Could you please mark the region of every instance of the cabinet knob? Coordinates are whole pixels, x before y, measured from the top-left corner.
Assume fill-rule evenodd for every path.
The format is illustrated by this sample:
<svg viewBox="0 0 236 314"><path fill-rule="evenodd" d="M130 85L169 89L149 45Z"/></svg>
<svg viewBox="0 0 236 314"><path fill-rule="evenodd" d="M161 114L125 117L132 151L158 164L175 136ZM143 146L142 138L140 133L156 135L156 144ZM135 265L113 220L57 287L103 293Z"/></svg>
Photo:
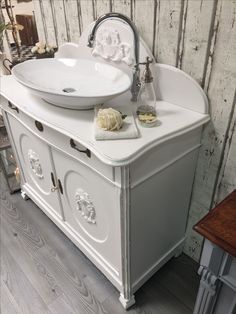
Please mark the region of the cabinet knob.
<svg viewBox="0 0 236 314"><path fill-rule="evenodd" d="M36 120L35 121L35 125L37 129L41 132L43 132L43 128L44 130L42 123Z"/></svg>
<svg viewBox="0 0 236 314"><path fill-rule="evenodd" d="M13 110L15 110L18 114L19 112L18 106L17 108L15 105L13 105L9 100L8 102L8 107L12 109Z"/></svg>

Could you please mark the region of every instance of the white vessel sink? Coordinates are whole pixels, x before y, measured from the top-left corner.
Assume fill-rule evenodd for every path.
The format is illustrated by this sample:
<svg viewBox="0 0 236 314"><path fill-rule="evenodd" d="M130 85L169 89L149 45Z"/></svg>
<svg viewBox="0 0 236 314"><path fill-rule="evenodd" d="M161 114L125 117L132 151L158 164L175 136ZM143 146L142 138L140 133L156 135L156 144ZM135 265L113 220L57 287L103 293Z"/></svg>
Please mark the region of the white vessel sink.
<svg viewBox="0 0 236 314"><path fill-rule="evenodd" d="M30 89L31 92L50 103L61 107L75 109L88 109L93 107L117 96L123 93L129 89L131 84L131 78L124 72L113 66L85 59L78 59L60 58L58 59L43 59L26 61L15 66L12 71L13 76L23 85Z"/></svg>

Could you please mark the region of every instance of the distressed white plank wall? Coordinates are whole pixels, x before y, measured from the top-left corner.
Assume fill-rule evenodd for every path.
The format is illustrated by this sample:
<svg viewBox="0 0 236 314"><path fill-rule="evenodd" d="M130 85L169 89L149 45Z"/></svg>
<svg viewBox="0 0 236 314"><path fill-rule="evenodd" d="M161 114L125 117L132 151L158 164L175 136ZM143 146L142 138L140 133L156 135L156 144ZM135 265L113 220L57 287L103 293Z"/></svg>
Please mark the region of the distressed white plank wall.
<svg viewBox="0 0 236 314"><path fill-rule="evenodd" d="M203 144L200 151L193 189L187 232L188 236L184 251L198 261L202 243L202 238L192 231L192 226L216 203L222 199L236 187L236 136L235 126L236 122L235 101L236 71L236 0L33 0L35 8L36 20L40 39L49 43L60 45L64 42L69 41L77 42L83 29L100 15L111 11L123 13L130 17L136 24L140 33L154 54L158 62L170 64L179 67L196 79L206 91L210 102L212 121L204 130L203 137Z"/></svg>

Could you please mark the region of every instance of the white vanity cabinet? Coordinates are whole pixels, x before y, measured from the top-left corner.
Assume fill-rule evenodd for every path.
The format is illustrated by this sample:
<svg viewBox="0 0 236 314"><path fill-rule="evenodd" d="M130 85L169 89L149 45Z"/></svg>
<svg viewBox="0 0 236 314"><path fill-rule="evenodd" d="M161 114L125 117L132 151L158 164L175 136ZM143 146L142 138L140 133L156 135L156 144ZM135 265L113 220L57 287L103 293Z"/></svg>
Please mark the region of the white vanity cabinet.
<svg viewBox="0 0 236 314"><path fill-rule="evenodd" d="M65 218L65 222L73 236L76 237L83 247L92 255L103 264L103 267L108 269L111 273L119 277L121 273L121 255L120 208L120 201L121 193L120 188L106 178L96 173L85 164L80 163L76 160L65 155L64 153L54 150L53 155L57 176L61 181L63 187L63 191L61 197Z"/></svg>
<svg viewBox="0 0 236 314"><path fill-rule="evenodd" d="M142 284L146 281L165 263L172 257L181 253L184 244L186 224L195 169L201 137L202 127L209 119L207 99L200 87L191 78L181 71L167 65L154 65L154 76L159 78L155 82L161 100L157 102L159 124L152 128L139 127L140 137L132 139L96 141L94 137L94 110L79 111L61 108L49 104L37 97L32 95L11 76L1 78L1 104L6 124L21 172L21 192L31 198L119 290L121 302L125 309L135 303L134 294ZM129 94L126 93L109 102L110 106L122 105L134 108L134 104L129 101ZM175 87L177 83L181 90L186 90L186 96Z"/></svg>
<svg viewBox="0 0 236 314"><path fill-rule="evenodd" d="M8 114L7 116L7 120L14 145L23 180L27 186L36 196L39 202L44 203L48 210L62 219L62 212L59 199L58 198L58 191L55 190L55 193L52 193L52 189L56 187L56 180L54 167L50 148L47 144L21 123L12 115Z"/></svg>

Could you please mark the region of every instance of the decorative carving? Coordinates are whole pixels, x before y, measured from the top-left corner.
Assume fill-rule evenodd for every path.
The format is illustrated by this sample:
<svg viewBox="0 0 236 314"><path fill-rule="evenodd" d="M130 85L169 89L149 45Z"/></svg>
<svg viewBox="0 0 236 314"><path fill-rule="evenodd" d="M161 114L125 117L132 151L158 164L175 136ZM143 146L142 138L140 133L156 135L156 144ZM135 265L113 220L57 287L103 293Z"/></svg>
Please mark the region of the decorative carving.
<svg viewBox="0 0 236 314"><path fill-rule="evenodd" d="M118 31L112 28L103 28L102 31L98 32L96 36L96 39L92 53L93 56L99 56L105 59L105 60L109 60L117 62L124 62L129 65L133 64L133 59L131 51L132 51L131 47L128 43L122 42L121 43L120 35Z"/></svg>
<svg viewBox="0 0 236 314"><path fill-rule="evenodd" d="M43 177L43 173L41 165L39 161L39 158L37 154L31 149L29 149L28 152L28 158L30 163L30 167L35 175L39 178L42 179Z"/></svg>
<svg viewBox="0 0 236 314"><path fill-rule="evenodd" d="M96 222L96 214L94 205L92 202L88 193L81 189L77 189L75 196L75 198L77 206L76 208L81 214L88 223L95 224Z"/></svg>
<svg viewBox="0 0 236 314"><path fill-rule="evenodd" d="M201 275L201 279L198 293L194 309L194 314L206 313L210 313L216 297L217 295L218 282L218 278L206 267L202 266L201 265L198 271L198 274Z"/></svg>

